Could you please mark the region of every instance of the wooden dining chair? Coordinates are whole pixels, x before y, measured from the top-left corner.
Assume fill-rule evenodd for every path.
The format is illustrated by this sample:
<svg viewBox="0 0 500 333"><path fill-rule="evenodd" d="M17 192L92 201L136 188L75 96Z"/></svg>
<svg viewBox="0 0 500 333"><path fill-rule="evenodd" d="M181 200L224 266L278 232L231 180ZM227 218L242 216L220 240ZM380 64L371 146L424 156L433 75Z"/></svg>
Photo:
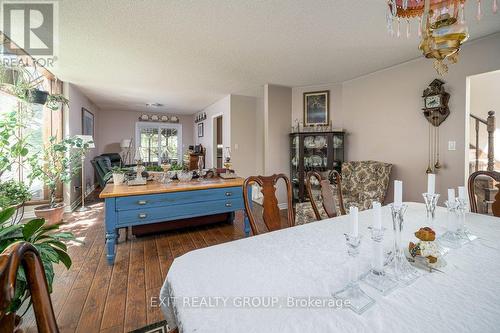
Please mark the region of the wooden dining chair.
<svg viewBox="0 0 500 333"><path fill-rule="evenodd" d="M287 227L295 226L295 220L292 202L292 194L291 183L288 177L283 174L275 174L271 176L251 176L246 179L243 184L243 192L245 211L250 223L251 228L254 235L258 235L260 233L258 229L255 217L252 210L252 199L249 195L248 187L255 183L261 187L261 192L263 195L263 205L262 218L264 223L269 231L273 231L281 229L282 226L280 212L276 195L276 186L279 179L283 179L285 183L287 191Z"/></svg>
<svg viewBox="0 0 500 333"><path fill-rule="evenodd" d="M306 175L306 190L312 207L317 220L321 220L322 218L319 207L320 204L329 218L330 218L346 214L343 202L341 186L341 176L336 170L332 170L329 175L329 178L332 178L332 182L328 179L324 179L317 171L309 171ZM317 202L317 196L314 196L313 191L313 178L316 179L320 186L321 202ZM336 191L336 199L335 195L334 191Z"/></svg>
<svg viewBox="0 0 500 333"><path fill-rule="evenodd" d="M22 266L27 280L34 312L37 324L38 332L43 333L52 333L59 332L55 318L47 283L43 266L38 252L32 244L25 242L19 242L11 245L3 251L0 257L0 332L19 332L16 328L17 324L15 314L11 312L7 313L9 307L14 297L17 274L20 267Z"/></svg>
<svg viewBox="0 0 500 333"><path fill-rule="evenodd" d="M468 183L468 189L470 206L471 212L477 213L480 212L478 208L477 202L476 189L476 178L483 176L486 176L491 178L498 183L494 186L497 188L497 192L494 198L494 200L491 206L493 215L500 218L500 172L496 171L476 171L469 176ZM491 191L491 188L486 188L485 190Z"/></svg>

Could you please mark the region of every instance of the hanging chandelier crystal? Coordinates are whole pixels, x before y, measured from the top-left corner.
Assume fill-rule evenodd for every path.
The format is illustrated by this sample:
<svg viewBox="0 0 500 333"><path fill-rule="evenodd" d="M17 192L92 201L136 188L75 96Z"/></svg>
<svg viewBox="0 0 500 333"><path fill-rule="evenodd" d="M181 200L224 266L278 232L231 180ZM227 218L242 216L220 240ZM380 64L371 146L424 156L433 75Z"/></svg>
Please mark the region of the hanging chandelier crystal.
<svg viewBox="0 0 500 333"><path fill-rule="evenodd" d="M458 62L458 54L461 46L469 37L468 30L465 19L465 2L468 0L387 0L388 4L387 17L387 29L391 35L401 36L401 23L406 21L406 37L409 38L411 34L411 23L414 19L418 21L418 35L421 39L419 47L425 57L430 59L434 59L434 67L439 74L444 76L448 71L448 67L447 63L452 64ZM482 3L486 0L469 0L477 2L477 10L476 17L478 21L482 18ZM492 2L492 11L496 14L498 10L498 0L488 0ZM396 32L393 30L396 25Z"/></svg>

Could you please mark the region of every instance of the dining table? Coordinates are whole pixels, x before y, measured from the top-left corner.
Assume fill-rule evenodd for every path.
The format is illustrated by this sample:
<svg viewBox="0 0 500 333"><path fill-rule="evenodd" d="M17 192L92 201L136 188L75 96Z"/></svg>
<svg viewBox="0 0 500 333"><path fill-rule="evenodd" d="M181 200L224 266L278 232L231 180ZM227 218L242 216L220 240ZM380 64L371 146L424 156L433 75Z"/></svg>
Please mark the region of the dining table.
<svg viewBox="0 0 500 333"><path fill-rule="evenodd" d="M188 252L174 260L166 277L157 303L161 307L170 329L178 328L179 332L452 332L500 332L500 218L466 212L464 225L477 239L450 251L442 258L444 265L437 270L419 269L421 275L409 285L400 285L386 296L361 281L360 288L375 300L375 304L362 314L357 314L336 300L332 295L346 286L349 281L348 267L350 263L344 234L351 231L349 215L340 216L263 234ZM443 207L437 207L434 220L427 217L425 204L408 202L404 217L403 244L417 240L414 233L422 227L432 227L438 237L456 223L456 216ZM362 237L358 259L359 274L369 271L373 256L373 248L368 227L373 224L372 209L359 212L359 233ZM387 254L394 248L394 233L390 207L385 205L382 209L382 223L385 230L383 245Z"/></svg>

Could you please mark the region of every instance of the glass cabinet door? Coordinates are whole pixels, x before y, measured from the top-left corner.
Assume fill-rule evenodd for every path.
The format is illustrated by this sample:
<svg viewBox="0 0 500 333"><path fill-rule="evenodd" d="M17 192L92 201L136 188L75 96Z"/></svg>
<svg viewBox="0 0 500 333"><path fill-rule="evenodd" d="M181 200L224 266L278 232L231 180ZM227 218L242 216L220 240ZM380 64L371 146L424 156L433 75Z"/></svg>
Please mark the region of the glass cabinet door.
<svg viewBox="0 0 500 333"><path fill-rule="evenodd" d="M343 133L335 133L333 136L333 143L332 141L333 149L333 161L332 165L334 169L340 173L341 171L341 166L344 161L344 137Z"/></svg>
<svg viewBox="0 0 500 333"><path fill-rule="evenodd" d="M299 135L294 135L290 136L290 141L290 159L291 163L290 167L291 183L292 183L293 199L297 199L299 195L300 177L300 159L301 153L300 155Z"/></svg>
<svg viewBox="0 0 500 333"><path fill-rule="evenodd" d="M328 165L328 147L329 149L328 135L324 134L314 133L310 135L303 136L304 154L303 156L304 170L307 174L308 171L315 171L320 172L326 170Z"/></svg>

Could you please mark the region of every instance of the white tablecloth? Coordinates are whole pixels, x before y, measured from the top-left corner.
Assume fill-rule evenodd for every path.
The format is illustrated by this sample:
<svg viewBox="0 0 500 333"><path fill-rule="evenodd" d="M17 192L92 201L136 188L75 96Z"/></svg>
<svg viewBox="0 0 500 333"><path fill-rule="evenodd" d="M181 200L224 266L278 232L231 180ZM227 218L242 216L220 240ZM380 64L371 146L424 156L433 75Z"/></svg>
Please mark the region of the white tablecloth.
<svg viewBox="0 0 500 333"><path fill-rule="evenodd" d="M288 297L305 297L330 298L332 293L344 287L347 281L347 257L344 233L350 231L348 216L325 220L193 251L174 260L161 291L162 309L171 327L178 326L181 332L415 332L500 332L500 219L483 215L467 214L466 221L468 229L479 238L457 250L452 250L445 258L447 265L438 272L426 272L410 286L398 288L385 297L362 282L361 288L376 300L376 304L360 316L346 308L286 307ZM404 242L414 238L413 232L426 225L424 204L410 203L405 218ZM371 242L367 228L371 223L371 210L359 213L360 234L364 235L360 253L362 269L369 269ZM383 208L383 223L386 228L385 244L388 249L393 240L392 223L388 206ZM433 227L439 235L447 223L446 210L438 207ZM251 296L278 297L281 306L262 307L275 298L248 298L255 306L242 307L241 302ZM169 296L176 299L178 303L166 302ZM217 297L227 297L225 307L222 299Z"/></svg>

